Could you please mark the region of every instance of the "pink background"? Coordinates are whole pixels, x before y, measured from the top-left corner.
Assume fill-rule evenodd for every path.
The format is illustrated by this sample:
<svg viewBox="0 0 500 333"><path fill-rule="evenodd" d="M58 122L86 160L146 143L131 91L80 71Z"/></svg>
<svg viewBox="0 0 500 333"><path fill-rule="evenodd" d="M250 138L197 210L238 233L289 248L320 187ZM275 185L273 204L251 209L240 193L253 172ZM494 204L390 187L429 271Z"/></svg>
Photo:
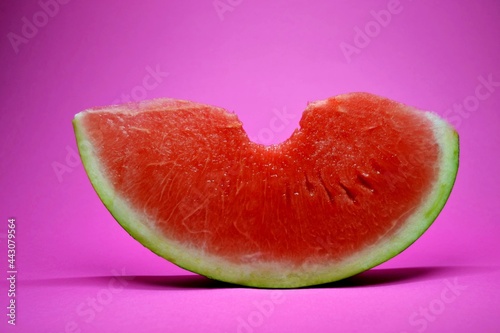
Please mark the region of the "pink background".
<svg viewBox="0 0 500 333"><path fill-rule="evenodd" d="M383 332L499 332L500 244L498 151L500 116L500 6L496 0L468 1L263 1L226 0L184 1L2 1L0 5L1 107L0 118L0 276L7 276L7 218L17 219L17 326L7 325L7 279L0 278L0 331L5 332ZM427 233L405 252L385 264L346 281L313 288L277 291L241 288L210 281L184 271L154 255L127 235L108 213L93 190L78 158L71 120L79 110L123 100L125 94L137 99L167 96L218 105L237 112L250 136L263 143L280 142L292 133L307 102L351 91L368 91L444 115L457 127L461 137L461 163L457 183L445 209ZM278 112L290 114L273 133L271 123Z"/></svg>

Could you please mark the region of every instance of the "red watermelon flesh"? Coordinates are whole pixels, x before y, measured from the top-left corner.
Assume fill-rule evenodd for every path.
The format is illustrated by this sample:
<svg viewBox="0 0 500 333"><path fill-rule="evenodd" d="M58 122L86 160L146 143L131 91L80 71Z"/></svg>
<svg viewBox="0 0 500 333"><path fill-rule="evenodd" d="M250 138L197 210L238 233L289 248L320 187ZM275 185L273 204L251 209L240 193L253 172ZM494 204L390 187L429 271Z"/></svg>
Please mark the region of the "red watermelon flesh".
<svg viewBox="0 0 500 333"><path fill-rule="evenodd" d="M94 186L111 212L129 233L155 252L185 268L220 280L264 287L292 287L325 282L345 277L374 266L401 252L423 233L441 210L451 190L456 173L458 160L458 139L455 131L436 116L372 94L353 93L309 104L302 117L299 128L282 144L266 146L251 142L236 115L220 108L186 101L163 99L125 105L91 109L76 116L74 124L83 160Z"/></svg>

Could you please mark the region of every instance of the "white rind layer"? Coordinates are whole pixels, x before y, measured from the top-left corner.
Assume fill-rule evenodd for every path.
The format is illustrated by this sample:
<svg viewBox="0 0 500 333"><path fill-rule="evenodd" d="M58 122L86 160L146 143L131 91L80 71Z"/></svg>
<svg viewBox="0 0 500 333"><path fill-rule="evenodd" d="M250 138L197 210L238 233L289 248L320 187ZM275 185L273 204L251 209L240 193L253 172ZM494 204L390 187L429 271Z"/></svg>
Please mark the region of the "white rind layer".
<svg viewBox="0 0 500 333"><path fill-rule="evenodd" d="M104 204L115 218L130 235L153 252L183 268L211 278L232 283L250 286L270 288L289 288L306 286L336 281L362 272L390 259L407 248L425 232L441 211L453 187L458 167L459 144L457 132L442 119L430 112L424 113L434 125L435 137L441 151L438 178L429 194L418 209L403 223L403 227L390 235L382 236L378 242L341 261L317 264L309 264L298 268L285 265L279 262L259 262L243 264L236 264L165 237L155 226L154 221L150 221L128 204L125 199L119 196L108 181L99 162L92 145L89 141L81 122L86 113L82 112L75 116L73 123L80 153L85 168L93 186Z"/></svg>

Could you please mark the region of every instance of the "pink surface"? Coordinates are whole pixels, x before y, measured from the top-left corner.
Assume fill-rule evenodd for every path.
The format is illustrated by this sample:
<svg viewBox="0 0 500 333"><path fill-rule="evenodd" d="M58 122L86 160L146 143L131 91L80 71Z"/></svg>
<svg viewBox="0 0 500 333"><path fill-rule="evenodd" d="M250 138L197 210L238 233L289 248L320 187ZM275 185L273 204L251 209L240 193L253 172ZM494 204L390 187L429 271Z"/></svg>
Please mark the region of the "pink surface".
<svg viewBox="0 0 500 333"><path fill-rule="evenodd" d="M45 0L0 3L1 57L3 62L0 86L3 105L0 115L0 273L5 275L0 284L0 332L442 332L498 332L500 306L499 179L500 71L499 58L500 7L496 1L459 2L455 1L428 2L407 0L363 1L247 1L239 0L193 1L89 1ZM456 186L443 212L427 233L405 252L385 264L349 280L315 288L282 291L247 289L210 281L187 272L155 256L126 234L102 205L91 186L79 160L71 124L74 114L88 107L121 101L165 96L214 104L237 112L251 138L262 143L280 142L292 133L307 102L350 91L368 91L444 115L457 127L461 137L461 163ZM7 238L9 218L16 218L16 297L9 297ZM16 302L16 326L8 324L7 307L13 298Z"/></svg>

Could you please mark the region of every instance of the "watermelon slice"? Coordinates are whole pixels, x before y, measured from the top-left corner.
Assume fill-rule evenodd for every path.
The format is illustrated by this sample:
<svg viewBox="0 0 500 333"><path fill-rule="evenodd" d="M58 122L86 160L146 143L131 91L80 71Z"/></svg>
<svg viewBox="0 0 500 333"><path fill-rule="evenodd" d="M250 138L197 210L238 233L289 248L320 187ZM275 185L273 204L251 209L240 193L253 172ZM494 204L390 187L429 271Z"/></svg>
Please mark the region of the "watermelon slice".
<svg viewBox="0 0 500 333"><path fill-rule="evenodd" d="M458 167L459 145L457 131L436 115L367 93L350 93L311 103L307 106L297 130L284 143L266 146L251 142L236 115L220 108L181 100L162 99L90 109L76 115L73 122L80 154L89 177L97 193L110 212L129 234L153 252L186 269L214 279L248 286L282 288L307 286L339 280L369 269L393 257L408 247L431 225L443 207L453 187Z"/></svg>

